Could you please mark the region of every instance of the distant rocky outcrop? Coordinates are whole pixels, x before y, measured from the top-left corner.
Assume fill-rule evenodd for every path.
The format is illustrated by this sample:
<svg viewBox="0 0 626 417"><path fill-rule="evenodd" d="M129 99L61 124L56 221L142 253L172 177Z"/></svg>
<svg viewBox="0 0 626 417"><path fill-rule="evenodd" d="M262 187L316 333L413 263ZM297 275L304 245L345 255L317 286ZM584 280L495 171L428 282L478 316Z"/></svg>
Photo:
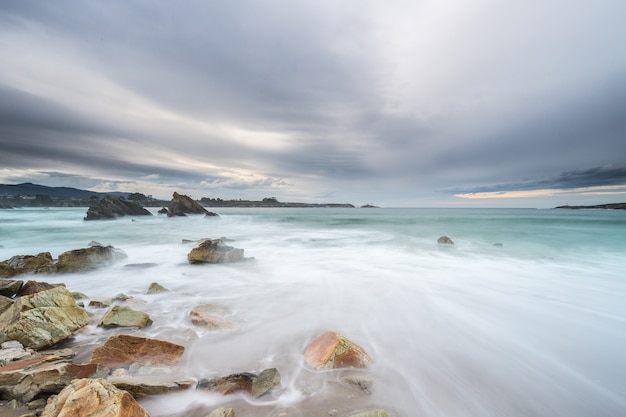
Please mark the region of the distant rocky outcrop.
<svg viewBox="0 0 626 417"><path fill-rule="evenodd" d="M133 216L152 215L148 210L141 206L141 204L136 201L129 201L122 198L106 196L100 200L97 205L90 207L84 220L100 220L113 219L124 216Z"/></svg>
<svg viewBox="0 0 626 417"><path fill-rule="evenodd" d="M573 206L567 205L554 207L557 209L603 209L626 210L626 203L611 203L609 204L604 204L585 206L579 205L581 206Z"/></svg>
<svg viewBox="0 0 626 417"><path fill-rule="evenodd" d="M222 239L207 239L200 242L197 246L192 249L188 255L188 260L190 264L205 263L215 263L238 262L244 260L244 250L236 248L226 245Z"/></svg>
<svg viewBox="0 0 626 417"><path fill-rule="evenodd" d="M216 213L210 212L203 207L197 202L192 199L188 196L179 194L177 192L173 192L173 197L167 209L167 217L180 216L185 216L188 214L203 214L207 216L218 216Z"/></svg>
<svg viewBox="0 0 626 417"><path fill-rule="evenodd" d="M452 239L450 237L446 236L442 236L437 239L437 243L440 245L454 245L454 243Z"/></svg>

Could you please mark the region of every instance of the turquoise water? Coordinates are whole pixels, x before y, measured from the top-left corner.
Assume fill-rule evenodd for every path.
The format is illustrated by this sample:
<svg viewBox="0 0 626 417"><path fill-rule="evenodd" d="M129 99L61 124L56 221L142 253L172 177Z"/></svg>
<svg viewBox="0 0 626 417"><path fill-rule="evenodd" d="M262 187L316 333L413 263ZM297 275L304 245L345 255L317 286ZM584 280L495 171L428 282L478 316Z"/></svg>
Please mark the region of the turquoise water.
<svg viewBox="0 0 626 417"><path fill-rule="evenodd" d="M53 277L92 297L111 296L123 292L146 301L133 307L148 312L155 323L145 334L184 344L187 348L181 375L200 378L277 366L283 377L283 389L260 402L237 398L260 415L278 415L282 409L304 416L310 403L331 394L338 373L315 375L302 364L302 350L313 337L327 328L338 331L364 346L376 360L369 374L377 384L371 395L353 400L363 409L377 407L389 409L400 416L626 416L626 222L625 211L585 210L477 209L219 209L220 218L126 218L113 221L83 222L86 209L0 209L0 259L49 250L54 257L67 250L84 247L93 240L120 248L128 254L128 260L100 271ZM231 244L256 261L227 265L190 266L185 261L191 246L182 244L182 239L218 238L223 236L234 240ZM239 331L223 333L203 332L192 326L187 317L190 305L211 302L223 304L234 310L231 318L241 324ZM234 399L187 393L142 401L153 417L183 411L189 404L220 405ZM111 334L92 325L76 337L75 343L99 343ZM172 290L165 295L144 295L153 280ZM440 247L435 240L445 234L455 241L454 247ZM158 266L144 269L125 268L126 263L154 263ZM309 392L311 377L324 380L317 391ZM105 312L92 309L94 323Z"/></svg>

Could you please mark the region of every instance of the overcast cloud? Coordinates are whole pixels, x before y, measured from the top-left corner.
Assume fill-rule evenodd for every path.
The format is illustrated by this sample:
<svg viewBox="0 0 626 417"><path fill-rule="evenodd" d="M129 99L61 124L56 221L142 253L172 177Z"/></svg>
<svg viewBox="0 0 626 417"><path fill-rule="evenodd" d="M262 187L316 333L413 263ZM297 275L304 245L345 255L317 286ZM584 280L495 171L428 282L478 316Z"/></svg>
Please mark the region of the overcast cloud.
<svg viewBox="0 0 626 417"><path fill-rule="evenodd" d="M6 0L0 3L0 183L36 182L44 185L141 192L167 198L175 190L195 197L256 198L274 196L283 201L315 201L407 206L464 205L541 207L567 203L597 203L626 201L626 30L626 1L583 1L418 1L154 1L110 0L84 2Z"/></svg>

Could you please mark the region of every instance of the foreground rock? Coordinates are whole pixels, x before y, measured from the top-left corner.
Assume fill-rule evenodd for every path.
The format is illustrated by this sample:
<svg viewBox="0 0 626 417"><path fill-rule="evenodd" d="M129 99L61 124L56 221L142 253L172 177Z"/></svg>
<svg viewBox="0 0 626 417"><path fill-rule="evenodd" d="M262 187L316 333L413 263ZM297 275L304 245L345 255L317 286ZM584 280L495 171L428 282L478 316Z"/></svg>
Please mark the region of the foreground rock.
<svg viewBox="0 0 626 417"><path fill-rule="evenodd" d="M0 296L2 296L11 298L15 296L19 291L23 285L23 281L18 280L0 279Z"/></svg>
<svg viewBox="0 0 626 417"><path fill-rule="evenodd" d="M93 352L90 362L103 365L112 369L122 367L128 367L133 364L144 365L153 365L176 366L180 363L185 347L165 341L128 335L116 335L108 339L103 345L96 348Z"/></svg>
<svg viewBox="0 0 626 417"><path fill-rule="evenodd" d="M0 397L27 402L42 396L58 393L73 380L77 378L100 377L105 375L110 371L106 368L95 364L72 364L71 359L74 353L68 349L45 353L28 354L19 359L0 367Z"/></svg>
<svg viewBox="0 0 626 417"><path fill-rule="evenodd" d="M325 369L350 368L368 368L373 362L371 358L362 347L346 338L341 334L331 331L326 331L312 340L306 348L304 354L304 358L307 365L316 370Z"/></svg>
<svg viewBox="0 0 626 417"><path fill-rule="evenodd" d="M258 398L274 387L281 384L281 379L280 374L276 368L269 368L264 370L258 375L251 373L242 373L229 375L225 377L219 377L208 380L201 380L198 384L198 389L222 393L224 395L240 392L246 392L254 398Z"/></svg>
<svg viewBox="0 0 626 417"><path fill-rule="evenodd" d="M94 270L109 265L114 262L128 257L122 250L109 246L94 245L87 248L78 249L67 251L59 255L56 267L57 272L77 272Z"/></svg>
<svg viewBox="0 0 626 417"><path fill-rule="evenodd" d="M219 216L215 213L208 211L197 202L185 195L181 195L174 191L173 197L167 209L167 217L180 216L184 216L187 214L203 214L206 216Z"/></svg>
<svg viewBox="0 0 626 417"><path fill-rule="evenodd" d="M84 416L103 417L149 417L149 415L128 392L118 389L112 384L102 379L77 379L67 386L55 397L51 398L40 417L68 417L73 416L80 417Z"/></svg>
<svg viewBox="0 0 626 417"><path fill-rule="evenodd" d="M190 379L174 380L163 380L163 378L147 377L113 376L106 379L111 383L118 388L129 392L135 398L140 398L148 396L164 394L189 389L193 386L194 382Z"/></svg>
<svg viewBox="0 0 626 417"><path fill-rule="evenodd" d="M88 324L89 318L85 310L77 305L71 293L64 287L55 287L55 288L19 298L5 311L0 316L0 343L9 340L17 340L25 346L37 350L51 346L67 338L75 331Z"/></svg>
<svg viewBox="0 0 626 417"><path fill-rule="evenodd" d="M148 314L130 308L125 306L114 306L106 313L98 325L99 326L107 328L118 327L130 327L141 328L149 326L153 323Z"/></svg>
<svg viewBox="0 0 626 417"><path fill-rule="evenodd" d="M0 262L0 277L5 278L10 278L16 275L31 273L47 273L54 272L54 263L50 252L43 252L36 255L16 255L4 261Z"/></svg>
<svg viewBox="0 0 626 417"><path fill-rule="evenodd" d="M236 248L226 245L222 239L208 239L201 242L191 250L187 257L189 263L193 264L202 263L216 263L239 262L244 260L244 250Z"/></svg>
<svg viewBox="0 0 626 417"><path fill-rule="evenodd" d="M106 196L99 201L98 204L88 209L86 216L83 220L98 220L113 219L125 216L139 216L152 215L148 210L143 207L136 201L129 201L122 198L118 198L109 196Z"/></svg>
<svg viewBox="0 0 626 417"><path fill-rule="evenodd" d="M234 322L221 317L222 316L229 313L229 310L221 306L213 304L201 304L203 305L198 305L193 308L190 313L190 318L193 325L205 328L211 330L231 330L236 329L240 326Z"/></svg>

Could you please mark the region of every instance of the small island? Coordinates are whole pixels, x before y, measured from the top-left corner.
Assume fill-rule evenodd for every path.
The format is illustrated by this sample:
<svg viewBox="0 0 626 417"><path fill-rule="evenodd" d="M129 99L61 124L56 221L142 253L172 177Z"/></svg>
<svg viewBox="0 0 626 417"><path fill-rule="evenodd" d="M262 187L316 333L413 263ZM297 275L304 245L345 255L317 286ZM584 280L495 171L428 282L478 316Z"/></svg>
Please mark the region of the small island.
<svg viewBox="0 0 626 417"><path fill-rule="evenodd" d="M611 203L609 204L604 204L585 206L578 205L574 206L566 205L554 207L557 209L599 209L622 210L626 210L626 203Z"/></svg>

